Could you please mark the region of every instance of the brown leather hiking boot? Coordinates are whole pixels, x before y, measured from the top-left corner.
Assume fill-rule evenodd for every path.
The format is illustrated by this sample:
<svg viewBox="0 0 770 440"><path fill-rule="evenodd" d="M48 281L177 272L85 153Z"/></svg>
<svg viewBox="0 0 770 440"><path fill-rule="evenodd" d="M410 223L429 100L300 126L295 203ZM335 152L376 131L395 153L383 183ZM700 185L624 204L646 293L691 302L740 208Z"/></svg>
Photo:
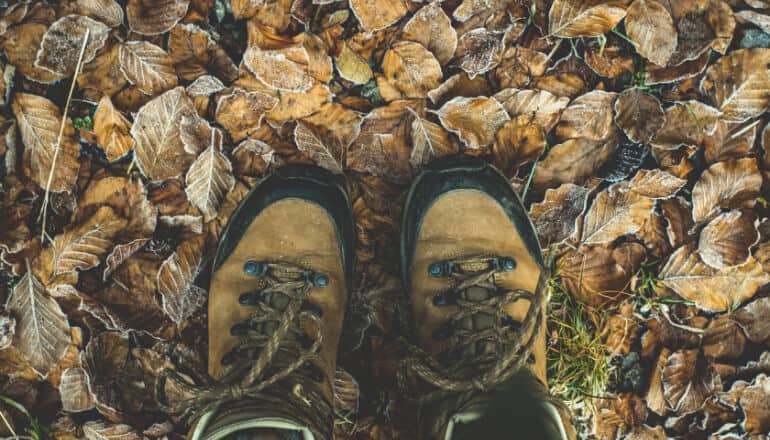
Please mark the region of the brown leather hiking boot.
<svg viewBox="0 0 770 440"><path fill-rule="evenodd" d="M545 286L547 279L536 233L521 202L505 177L484 161L469 157L450 157L434 162L413 182L403 214L401 237L402 279L409 294L415 327L416 345L400 370L400 383L420 406L419 421L422 438L441 439L450 438L454 426L477 418L484 411L485 395L504 384L522 367L529 368L541 383L544 391L546 382L545 345Z"/></svg>
<svg viewBox="0 0 770 440"><path fill-rule="evenodd" d="M332 439L333 407L332 382L336 365L336 355L353 269L353 228L352 211L341 179L318 167L290 165L278 169L255 187L236 210L222 234L213 265L208 304L209 342L208 371L212 381L197 392L192 404L198 412L197 422L190 432L190 437L211 440L223 438L237 434L244 438L283 438L291 431L300 438L321 440Z"/></svg>

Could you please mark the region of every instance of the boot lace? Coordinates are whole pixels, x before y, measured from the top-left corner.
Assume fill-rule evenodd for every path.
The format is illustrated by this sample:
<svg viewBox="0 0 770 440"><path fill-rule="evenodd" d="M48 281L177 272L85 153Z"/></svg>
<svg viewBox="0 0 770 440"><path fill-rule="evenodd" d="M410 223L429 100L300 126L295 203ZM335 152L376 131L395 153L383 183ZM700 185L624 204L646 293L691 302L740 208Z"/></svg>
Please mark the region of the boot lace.
<svg viewBox="0 0 770 440"><path fill-rule="evenodd" d="M155 388L156 399L164 412L194 419L218 405L245 399L254 399L263 402L272 402L283 407L288 404L298 416L299 421L324 432L333 415L332 404L323 396L320 386L325 374L310 361L317 360L322 340L320 309L307 301L312 287L325 287L329 279L324 275L295 265L284 263L271 263L248 261L244 267L246 272L258 278L260 286L257 290L242 294L239 299L240 304L256 309L250 318L233 326L230 333L239 336L239 344L221 359L226 371L220 380L216 380L204 373L198 378L201 384L194 384L173 369L167 368L160 373ZM189 398L168 403L164 395L166 381L170 381ZM285 304L285 308L271 305L271 300L277 296ZM305 331L310 328L310 335Z"/></svg>
<svg viewBox="0 0 770 440"><path fill-rule="evenodd" d="M532 361L531 352L544 322L543 308L547 275L542 271L535 291L502 289L495 284L495 277L500 273L513 270L515 263L511 257L471 257L434 263L429 269L431 276L452 277L454 287L434 298L434 304L443 305L451 303L457 306L457 313L438 330L439 339L447 339L448 349L438 355L445 363L416 346L408 344L408 355L401 364L398 373L399 385L409 399L424 404L437 401L451 395L464 394L468 396L481 391L488 391L505 382L528 361ZM521 299L527 300L531 306L522 322L513 322L505 310L506 306ZM461 321L482 313L495 317L490 327L476 330L468 330L460 325ZM490 294L487 298L479 301L463 299L461 292L475 288L486 289ZM478 344L492 345L494 350L471 356L467 354ZM434 387L433 392L415 391L416 378Z"/></svg>

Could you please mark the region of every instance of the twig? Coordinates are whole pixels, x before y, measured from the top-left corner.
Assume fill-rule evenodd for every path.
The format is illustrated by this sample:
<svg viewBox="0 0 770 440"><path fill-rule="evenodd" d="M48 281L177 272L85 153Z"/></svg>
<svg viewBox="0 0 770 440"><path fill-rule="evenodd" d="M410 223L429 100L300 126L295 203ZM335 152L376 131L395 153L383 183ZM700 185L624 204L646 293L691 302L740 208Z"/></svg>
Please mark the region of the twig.
<svg viewBox="0 0 770 440"><path fill-rule="evenodd" d="M11 434L13 438L18 438L18 436L9 422L2 411L0 411L0 417Z"/></svg>
<svg viewBox="0 0 770 440"><path fill-rule="evenodd" d="M68 112L72 97L79 73L81 68L85 50L87 45L91 30L87 28L84 36L75 71L72 80L62 117L56 144L54 149L54 153L50 168L45 191L42 210L38 219L42 222L41 231L41 241L44 241L46 236L45 232L47 208L50 194L50 189L57 159L60 145L67 119Z"/></svg>

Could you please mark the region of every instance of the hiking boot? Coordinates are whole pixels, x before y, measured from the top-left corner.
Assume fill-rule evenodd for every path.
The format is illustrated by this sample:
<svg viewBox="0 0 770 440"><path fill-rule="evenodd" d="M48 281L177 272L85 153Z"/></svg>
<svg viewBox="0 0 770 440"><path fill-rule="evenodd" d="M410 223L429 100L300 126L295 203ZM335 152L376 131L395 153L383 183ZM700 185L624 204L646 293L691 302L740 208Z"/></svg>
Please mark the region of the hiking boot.
<svg viewBox="0 0 770 440"><path fill-rule="evenodd" d="M518 196L501 173L481 159L460 156L441 159L430 165L413 183L404 209L401 227L401 251L402 279L410 298L416 345L400 370L400 383L420 405L419 422L422 438L441 439L450 438L455 425L477 419L483 412L489 392L503 386L520 368L529 368L545 392L546 380L545 337L545 287L547 276L535 230Z"/></svg>
<svg viewBox="0 0 770 440"><path fill-rule="evenodd" d="M301 165L289 165L276 170L253 189L234 213L223 231L213 264L208 303L208 325L209 339L208 372L213 382L195 397L200 415L190 437L210 440L225 438L291 438L324 440L332 438L333 410L332 383L336 366L336 355L353 269L354 242L352 210L341 179L318 167Z"/></svg>

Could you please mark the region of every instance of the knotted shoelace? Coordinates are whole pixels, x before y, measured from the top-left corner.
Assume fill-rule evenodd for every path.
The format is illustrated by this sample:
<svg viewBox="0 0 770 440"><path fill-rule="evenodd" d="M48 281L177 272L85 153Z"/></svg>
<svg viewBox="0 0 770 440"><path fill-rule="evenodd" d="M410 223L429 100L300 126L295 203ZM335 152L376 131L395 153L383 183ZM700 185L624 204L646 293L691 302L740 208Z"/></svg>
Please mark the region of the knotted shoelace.
<svg viewBox="0 0 770 440"><path fill-rule="evenodd" d="M472 287L479 287L495 293L483 301L471 301L458 298L455 303L459 309L447 324L453 331L448 344L447 358L451 360L449 365L443 366L432 356L420 348L411 344L407 345L409 354L401 363L398 373L399 386L409 399L424 405L455 394L468 395L493 389L511 378L527 361L544 323L543 305L545 300L546 272L542 271L535 291L499 289L493 280L501 270L497 268L488 268L477 272L454 272L450 275L456 280L451 292L460 292ZM527 300L530 305L527 314L516 331L501 322L507 314L504 307L521 299ZM457 325L462 319L484 312L495 317L494 324L488 328L477 330L466 330ZM496 353L477 356L462 355L463 351L481 341L495 344ZM431 385L437 389L426 394L414 389L415 377ZM481 266L486 259L473 258L455 262L455 265Z"/></svg>
<svg viewBox="0 0 770 440"><path fill-rule="evenodd" d="M288 298L288 305L282 310L274 308L264 300L251 305L256 309L247 322L247 330L239 335L240 341L234 351L239 354L226 369L222 379L215 380L206 374L201 379L202 383L198 385L191 383L174 369L166 368L159 375L155 387L156 400L163 411L193 420L217 406L231 402L247 399L274 403L282 406L291 405L292 411L298 413L298 422L305 423L321 432L325 432L333 416L333 407L324 396L318 383L314 383L302 366L318 357L317 353L322 343L321 319L316 314L302 308L313 286L312 281L300 275L308 273L307 269L284 263L269 263L269 272L259 279L266 286L251 294L259 293L264 298L272 294L282 294ZM168 403L164 395L166 381L171 381L179 390L192 397ZM301 322L310 322L313 330L309 347L302 327ZM278 323L274 330L268 335L259 330L268 323ZM247 354L258 353L256 359Z"/></svg>

